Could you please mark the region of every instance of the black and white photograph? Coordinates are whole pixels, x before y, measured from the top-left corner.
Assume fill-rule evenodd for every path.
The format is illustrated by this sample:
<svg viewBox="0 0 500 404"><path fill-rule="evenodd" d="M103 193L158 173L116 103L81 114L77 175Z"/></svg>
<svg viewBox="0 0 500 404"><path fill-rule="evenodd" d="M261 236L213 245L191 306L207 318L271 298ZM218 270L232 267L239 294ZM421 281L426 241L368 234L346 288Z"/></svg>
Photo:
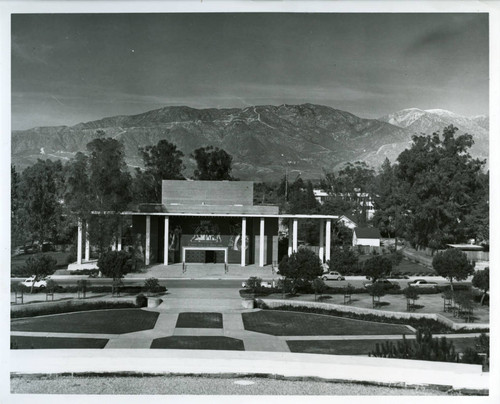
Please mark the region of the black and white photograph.
<svg viewBox="0 0 500 404"><path fill-rule="evenodd" d="M375 395L388 400L449 397L486 403L498 401L498 343L493 306L498 304L498 275L490 281L490 200L495 190L495 142L489 128L498 129L498 58L494 32L498 27L498 5L493 2L371 2L251 2L19 2L1 3L2 35L2 181L3 343L2 403L80 402L158 400L162 402L264 401L374 399Z"/></svg>

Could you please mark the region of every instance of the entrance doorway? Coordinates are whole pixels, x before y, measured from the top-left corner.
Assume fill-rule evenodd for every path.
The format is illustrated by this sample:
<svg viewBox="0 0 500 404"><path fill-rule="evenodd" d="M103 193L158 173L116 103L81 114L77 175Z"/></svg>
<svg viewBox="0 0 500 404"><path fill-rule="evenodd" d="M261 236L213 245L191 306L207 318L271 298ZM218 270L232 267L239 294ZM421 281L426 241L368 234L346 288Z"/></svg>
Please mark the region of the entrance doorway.
<svg viewBox="0 0 500 404"><path fill-rule="evenodd" d="M182 256L183 262L190 263L227 263L227 256L228 252L226 247L182 247Z"/></svg>
<svg viewBox="0 0 500 404"><path fill-rule="evenodd" d="M209 250L205 251L205 263L216 263L216 252L212 250Z"/></svg>

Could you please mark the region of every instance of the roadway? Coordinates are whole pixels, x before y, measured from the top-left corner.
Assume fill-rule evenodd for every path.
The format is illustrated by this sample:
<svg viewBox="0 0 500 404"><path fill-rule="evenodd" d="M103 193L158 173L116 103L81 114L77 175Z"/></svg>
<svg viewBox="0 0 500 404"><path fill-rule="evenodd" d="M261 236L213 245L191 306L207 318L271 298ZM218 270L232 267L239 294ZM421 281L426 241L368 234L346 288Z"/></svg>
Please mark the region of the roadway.
<svg viewBox="0 0 500 404"><path fill-rule="evenodd" d="M169 288L241 288L242 279L159 279L160 285ZM343 281L326 281L325 283L331 287L345 287L348 283L357 288L361 288L364 284L368 282L364 277L357 276L355 277L348 277ZM76 286L80 276L67 276L63 278L53 277L59 286ZM85 278L91 286L110 286L112 282L112 278ZM143 286L144 279L131 279L125 278L121 280L125 286ZM399 283L401 288L405 288L412 279L399 279L397 280L391 279L391 282ZM445 285L449 283L443 278L436 278L432 280L440 285ZM10 282L14 283L22 282L25 278L12 278Z"/></svg>

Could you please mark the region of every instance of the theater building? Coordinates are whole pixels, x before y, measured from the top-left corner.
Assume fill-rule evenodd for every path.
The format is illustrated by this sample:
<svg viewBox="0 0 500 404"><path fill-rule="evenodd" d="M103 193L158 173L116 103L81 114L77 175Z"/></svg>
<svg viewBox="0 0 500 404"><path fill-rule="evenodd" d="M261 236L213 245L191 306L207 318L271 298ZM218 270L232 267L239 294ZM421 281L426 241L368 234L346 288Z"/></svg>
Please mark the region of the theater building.
<svg viewBox="0 0 500 404"><path fill-rule="evenodd" d="M339 216L311 215L295 215L279 214L278 206L253 205L253 181L196 181L164 180L162 184L162 204L141 204L136 211L121 212L132 217L132 235L137 245L143 246L145 265L158 264L168 265L178 263L220 263L263 266L278 263L278 232L280 219L288 219L290 224L288 254L298 249L298 221L302 219L317 219L319 223L319 254L323 261L330 260L331 223ZM78 264L82 264L82 226L80 226L78 237ZM84 253L88 261L88 242ZM121 249L120 242L117 249Z"/></svg>

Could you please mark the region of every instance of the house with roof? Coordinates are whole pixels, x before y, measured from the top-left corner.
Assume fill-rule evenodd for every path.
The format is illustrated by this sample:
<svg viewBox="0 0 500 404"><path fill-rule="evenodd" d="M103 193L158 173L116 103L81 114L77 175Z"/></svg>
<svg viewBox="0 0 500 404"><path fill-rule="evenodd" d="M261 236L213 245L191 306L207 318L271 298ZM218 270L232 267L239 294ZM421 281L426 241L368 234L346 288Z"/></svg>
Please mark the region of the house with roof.
<svg viewBox="0 0 500 404"><path fill-rule="evenodd" d="M361 246L380 247L380 242L381 236L379 231L377 228L369 227L356 227L353 231L353 241L352 246Z"/></svg>

